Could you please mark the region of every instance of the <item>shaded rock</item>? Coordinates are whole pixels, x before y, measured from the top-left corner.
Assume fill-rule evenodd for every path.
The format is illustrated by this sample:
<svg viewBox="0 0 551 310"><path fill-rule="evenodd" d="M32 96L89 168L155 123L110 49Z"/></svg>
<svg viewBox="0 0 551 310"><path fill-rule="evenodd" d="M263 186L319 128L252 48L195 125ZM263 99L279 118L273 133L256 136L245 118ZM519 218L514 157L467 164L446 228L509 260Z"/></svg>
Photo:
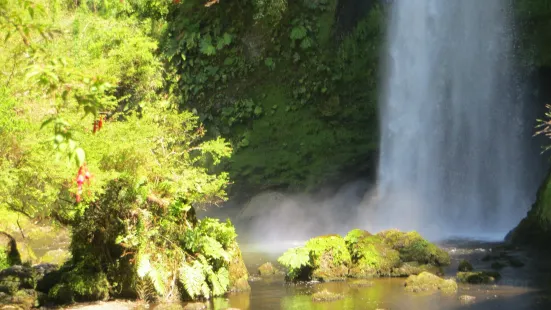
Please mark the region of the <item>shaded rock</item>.
<svg viewBox="0 0 551 310"><path fill-rule="evenodd" d="M471 263L466 260L462 260L459 264L458 269L458 271L462 272L466 272L474 270L473 269L473 267Z"/></svg>
<svg viewBox="0 0 551 310"><path fill-rule="evenodd" d="M0 270L7 268L13 265L21 265L21 257L19 252L18 252L16 240L10 235L4 232L0 232Z"/></svg>
<svg viewBox="0 0 551 310"><path fill-rule="evenodd" d="M326 281L324 282L344 280L347 276L349 271L348 267L351 263L351 258L343 238L337 235L328 235L310 239L305 246L309 251L312 264L312 271L311 278L315 280Z"/></svg>
<svg viewBox="0 0 551 310"><path fill-rule="evenodd" d="M71 255L69 251L61 249L56 249L58 250L52 250L48 251L39 259L41 263L47 263L52 264L61 265L70 259Z"/></svg>
<svg viewBox="0 0 551 310"><path fill-rule="evenodd" d="M457 280L462 283L479 284L486 284L493 283L501 277L499 273L494 271L479 271L475 272L457 272Z"/></svg>
<svg viewBox="0 0 551 310"><path fill-rule="evenodd" d="M67 304L77 302L105 300L109 297L109 283L106 274L102 272L96 272L92 270L83 270L77 268L64 272L54 272L50 274L59 275L59 282L48 291L48 299L58 304Z"/></svg>
<svg viewBox="0 0 551 310"><path fill-rule="evenodd" d="M0 292L7 293L13 295L18 291L24 289L34 289L36 286L38 275L32 267L17 265L8 268L0 271Z"/></svg>
<svg viewBox="0 0 551 310"><path fill-rule="evenodd" d="M519 268L524 266L525 264L519 259L514 257L510 257L509 256L508 261L510 265L511 266L515 268Z"/></svg>
<svg viewBox="0 0 551 310"><path fill-rule="evenodd" d="M466 304L473 303L476 299L476 297L468 295L462 295L458 298L462 304Z"/></svg>
<svg viewBox="0 0 551 310"><path fill-rule="evenodd" d="M324 291L317 292L312 295L312 301L317 302L329 302L339 300L344 298L344 295L327 291L328 290L322 290Z"/></svg>
<svg viewBox="0 0 551 310"><path fill-rule="evenodd" d="M376 276L387 276L391 275L394 268L400 265L400 256L399 252L393 249L383 241L381 237L373 235L368 232L363 230L356 229L349 232L344 239L348 250L350 254L352 263L349 273L350 277L364 278L368 278Z"/></svg>
<svg viewBox="0 0 551 310"><path fill-rule="evenodd" d="M60 271L58 266L54 264L40 264L33 267L38 276L38 278L36 286L36 290L48 294L49 290L61 281L62 272Z"/></svg>
<svg viewBox="0 0 551 310"><path fill-rule="evenodd" d="M229 292L235 292L250 291L250 286L248 280L249 275L243 259L237 242L234 242L228 250L231 256L231 259L229 265L229 276L230 280L229 287Z"/></svg>
<svg viewBox="0 0 551 310"><path fill-rule="evenodd" d="M414 231L408 232L402 232L394 229L392 230L382 231L376 235L380 236L386 244L399 252L401 261L405 262L416 261L421 264L431 264L437 266L445 266L451 263L450 257L448 253L440 248L424 239L420 234Z"/></svg>
<svg viewBox="0 0 551 310"><path fill-rule="evenodd" d="M278 269L275 268L271 262L267 262L258 267L258 272L260 276L271 276L280 273Z"/></svg>
<svg viewBox="0 0 551 310"><path fill-rule="evenodd" d="M413 275L407 278L405 282L405 287L406 291L413 292L435 292L439 290L446 294L451 294L456 292L458 287L456 282L452 279L443 279L435 275L428 272L423 272L418 275Z"/></svg>

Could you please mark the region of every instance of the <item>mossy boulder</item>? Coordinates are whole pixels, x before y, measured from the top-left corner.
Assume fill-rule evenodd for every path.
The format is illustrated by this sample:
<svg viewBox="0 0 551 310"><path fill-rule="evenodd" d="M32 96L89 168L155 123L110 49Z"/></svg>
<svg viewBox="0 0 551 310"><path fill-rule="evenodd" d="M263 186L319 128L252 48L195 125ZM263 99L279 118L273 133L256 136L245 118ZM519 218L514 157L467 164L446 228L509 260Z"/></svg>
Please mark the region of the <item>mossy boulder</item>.
<svg viewBox="0 0 551 310"><path fill-rule="evenodd" d="M348 268L351 264L351 257L344 240L340 235L327 235L310 239L305 246L309 251L312 264L312 279L326 282L344 280L348 275L349 270Z"/></svg>
<svg viewBox="0 0 551 310"><path fill-rule="evenodd" d="M15 239L10 235L4 232L0 232L0 271L14 265L18 265L21 264L21 257L19 252L17 248L17 244Z"/></svg>
<svg viewBox="0 0 551 310"><path fill-rule="evenodd" d="M411 292L417 293L422 292L433 292L440 291L446 294L452 294L457 292L458 287L456 282L452 279L443 279L431 273L427 272L423 272L418 275L413 275L407 278L405 282L405 287L406 291Z"/></svg>
<svg viewBox="0 0 551 310"><path fill-rule="evenodd" d="M66 270L60 271L59 278L59 282L48 291L48 300L49 300L58 304L67 304L77 302L81 302L101 300L106 300L109 296L109 290L110 286L106 274L96 270L77 267L71 270Z"/></svg>
<svg viewBox="0 0 551 310"><path fill-rule="evenodd" d="M228 250L231 256L228 271L229 269L229 279L230 277L229 290L231 292L237 292L250 291L250 286L248 280L249 275L246 267L240 250L237 242L233 242L233 243Z"/></svg>
<svg viewBox="0 0 551 310"><path fill-rule="evenodd" d="M471 263L466 260L463 260L459 263L458 267L458 271L462 272L466 272L474 270L473 269L473 267Z"/></svg>
<svg viewBox="0 0 551 310"><path fill-rule="evenodd" d="M0 271L0 292L3 292L12 295L18 291L24 289L34 289L36 286L39 274L31 267L18 265L15 265L11 267Z"/></svg>
<svg viewBox="0 0 551 310"><path fill-rule="evenodd" d="M397 267L393 268L391 275L393 277L407 277L413 275L417 275L423 272L428 272L432 273L436 275L443 275L443 271L441 267L428 264L420 264L417 262L406 262L401 264Z"/></svg>
<svg viewBox="0 0 551 310"><path fill-rule="evenodd" d="M469 272L457 272L457 280L462 283L479 284L489 284L493 283L501 277L499 273L494 271L473 271Z"/></svg>
<svg viewBox="0 0 551 310"><path fill-rule="evenodd" d="M448 266L451 262L450 257L448 253L440 248L424 239L420 234L414 231L408 232L401 232L397 229L383 231L377 234L388 245L399 252L401 261L406 262L416 261L421 264L429 264L437 266Z"/></svg>
<svg viewBox="0 0 551 310"><path fill-rule="evenodd" d="M387 276L391 275L394 268L400 265L400 257L399 252L393 249L385 243L381 237L373 235L368 232L363 230L356 229L349 232L344 239L348 250L351 256L351 264L349 276L359 278L368 278L376 276Z"/></svg>
<svg viewBox="0 0 551 310"><path fill-rule="evenodd" d="M272 276L278 274L279 274L279 270L273 266L274 265L270 262L266 262L258 267L258 274L261 276Z"/></svg>

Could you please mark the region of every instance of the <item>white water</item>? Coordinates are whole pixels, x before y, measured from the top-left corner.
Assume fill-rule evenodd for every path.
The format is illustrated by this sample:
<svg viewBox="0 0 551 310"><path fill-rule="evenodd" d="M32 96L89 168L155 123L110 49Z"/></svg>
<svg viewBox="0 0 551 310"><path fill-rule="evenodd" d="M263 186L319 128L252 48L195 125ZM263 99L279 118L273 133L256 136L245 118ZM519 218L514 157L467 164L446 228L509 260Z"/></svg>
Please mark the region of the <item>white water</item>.
<svg viewBox="0 0 551 310"><path fill-rule="evenodd" d="M509 0L395 0L390 23L385 87L381 104L382 139L376 208L372 206L368 215L371 225L376 228L396 227L402 229L416 229L432 238L454 235L494 238L502 238L526 213L534 197L533 184L524 183L530 159L525 154L530 135L522 121L522 105L518 99L512 64L512 32L510 27Z"/></svg>

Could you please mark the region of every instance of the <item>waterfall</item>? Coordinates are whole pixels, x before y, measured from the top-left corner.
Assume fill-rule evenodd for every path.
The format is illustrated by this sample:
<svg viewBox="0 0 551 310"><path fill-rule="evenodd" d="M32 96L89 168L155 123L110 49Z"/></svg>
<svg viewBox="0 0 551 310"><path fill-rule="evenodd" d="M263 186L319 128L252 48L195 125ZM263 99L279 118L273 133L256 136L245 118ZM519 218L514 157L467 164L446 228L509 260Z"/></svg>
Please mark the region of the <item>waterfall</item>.
<svg viewBox="0 0 551 310"><path fill-rule="evenodd" d="M523 104L520 98L512 57L511 3L506 0L397 0L392 4L389 24L384 87L381 99L381 147L378 177L378 204L371 209L370 219L372 226L417 230L434 238L453 235L503 237L526 213L534 197L534 184L527 182L530 160L526 154L531 136L531 123L523 120Z"/></svg>

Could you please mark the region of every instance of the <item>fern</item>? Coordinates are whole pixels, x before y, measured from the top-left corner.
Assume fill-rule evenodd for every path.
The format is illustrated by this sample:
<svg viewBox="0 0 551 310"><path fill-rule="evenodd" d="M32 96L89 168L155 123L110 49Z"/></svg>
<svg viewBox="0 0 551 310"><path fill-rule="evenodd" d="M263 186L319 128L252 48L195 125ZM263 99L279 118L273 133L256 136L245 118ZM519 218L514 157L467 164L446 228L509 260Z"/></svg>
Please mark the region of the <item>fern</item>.
<svg viewBox="0 0 551 310"><path fill-rule="evenodd" d="M181 267L179 271L179 280L184 287L189 296L193 299L197 297L202 295L208 298L210 294L210 290L206 282L205 272L203 264L196 260L191 266L187 263L184 263ZM205 289L205 284L206 286L207 289Z"/></svg>
<svg viewBox="0 0 551 310"><path fill-rule="evenodd" d="M226 293L227 290L229 285L229 272L226 268L222 267L216 273L214 272L209 272L208 277L208 279L212 286L212 295L215 296L220 296Z"/></svg>
<svg viewBox="0 0 551 310"><path fill-rule="evenodd" d="M298 275L303 267L311 266L310 252L308 248L304 247L300 247L296 248L293 248L285 252L282 256L278 258L278 262L289 269L288 275L291 279L295 279Z"/></svg>
<svg viewBox="0 0 551 310"><path fill-rule="evenodd" d="M215 259L222 259L227 262L230 260L230 256L228 252L224 250L222 246L218 241L211 237L207 236L202 236L200 239L201 248L201 252L204 256L209 257Z"/></svg>

